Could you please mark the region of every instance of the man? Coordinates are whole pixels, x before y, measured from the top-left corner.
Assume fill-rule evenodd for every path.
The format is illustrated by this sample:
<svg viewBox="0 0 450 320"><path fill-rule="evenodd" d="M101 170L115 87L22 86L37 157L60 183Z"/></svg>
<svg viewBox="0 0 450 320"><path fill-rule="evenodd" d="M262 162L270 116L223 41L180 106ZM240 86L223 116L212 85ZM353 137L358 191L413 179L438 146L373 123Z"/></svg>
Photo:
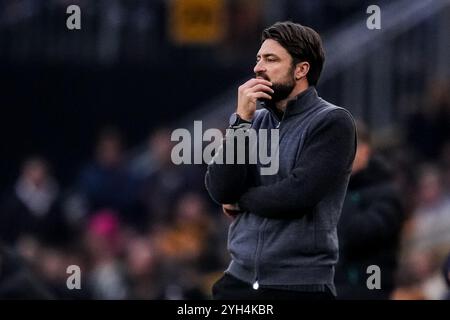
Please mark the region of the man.
<svg viewBox="0 0 450 320"><path fill-rule="evenodd" d="M60 193L57 181L52 174L50 166L46 160L39 156L33 156L26 159L21 167L21 171L14 186L4 195L0 201L0 240L9 246L14 247L26 237L31 237L43 243L50 244L60 244L68 240L68 226L62 214L61 205Z"/></svg>
<svg viewBox="0 0 450 320"><path fill-rule="evenodd" d="M251 129L279 129L279 171L273 175L260 175L261 164L221 164L216 159L226 151L228 139L235 139L236 135L226 135L220 151L209 165L205 179L207 189L214 200L224 205L224 210L235 217L230 227L228 243L232 261L224 275L213 287L213 299L298 299L331 299L336 295L333 282L334 268L338 258L338 247L336 227L345 195L356 146L356 138L354 122L349 112L333 105L318 97L315 87L319 79L324 61L324 54L320 36L310 28L290 22L277 23L262 32L262 44L256 58L255 77L239 87L236 113L232 115L230 127L236 131ZM256 111L258 101L263 103L264 108Z"/></svg>
<svg viewBox="0 0 450 320"><path fill-rule="evenodd" d="M340 254L335 280L339 299L389 299L394 286L394 279L397 263L397 254L399 246L401 229L404 221L404 214L398 190L394 186L393 175L383 159L379 156L374 154L371 141L370 132L362 122L357 122L358 145L351 176L338 227ZM370 290L367 286L367 279L372 275L366 271L371 264L379 267L381 272L380 283L380 288Z"/></svg>
<svg viewBox="0 0 450 320"><path fill-rule="evenodd" d="M17 253L0 242L0 300L18 300L55 299L55 297L35 274L21 257Z"/></svg>

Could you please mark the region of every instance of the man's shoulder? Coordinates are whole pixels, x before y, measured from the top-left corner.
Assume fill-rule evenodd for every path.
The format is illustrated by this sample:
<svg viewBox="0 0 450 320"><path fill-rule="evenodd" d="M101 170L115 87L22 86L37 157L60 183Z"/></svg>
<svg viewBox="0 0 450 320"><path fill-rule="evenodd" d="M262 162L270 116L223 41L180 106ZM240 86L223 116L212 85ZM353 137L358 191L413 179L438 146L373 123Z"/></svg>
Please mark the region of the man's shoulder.
<svg viewBox="0 0 450 320"><path fill-rule="evenodd" d="M327 101L322 98L318 98L317 107L316 111L315 116L311 121L313 126L318 125L322 125L326 123L338 123L342 125L346 125L348 126L355 127L355 121L351 113L347 108L339 106Z"/></svg>
<svg viewBox="0 0 450 320"><path fill-rule="evenodd" d="M317 102L318 106L317 110L319 114L323 114L327 116L334 117L344 116L344 115L352 119L354 119L353 118L349 110L345 107L336 105L320 97L319 97Z"/></svg>

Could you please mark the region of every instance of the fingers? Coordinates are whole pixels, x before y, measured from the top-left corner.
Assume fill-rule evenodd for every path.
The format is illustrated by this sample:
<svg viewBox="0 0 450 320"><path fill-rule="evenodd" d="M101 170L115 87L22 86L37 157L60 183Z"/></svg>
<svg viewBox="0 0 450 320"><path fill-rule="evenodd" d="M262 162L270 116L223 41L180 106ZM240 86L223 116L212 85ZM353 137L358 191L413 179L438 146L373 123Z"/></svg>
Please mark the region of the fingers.
<svg viewBox="0 0 450 320"><path fill-rule="evenodd" d="M245 90L248 92L248 91L252 92L263 91L273 93L274 91L273 89L266 85L262 84L258 84L254 86Z"/></svg>
<svg viewBox="0 0 450 320"><path fill-rule="evenodd" d="M249 98L254 101L257 99L265 98L266 99L271 99L271 95L269 95L274 93L274 90L268 86L264 84L257 84L252 87L248 88L243 91L243 95Z"/></svg>
<svg viewBox="0 0 450 320"><path fill-rule="evenodd" d="M245 119L252 119L257 107L256 105L257 99L271 99L270 95L274 92L271 88L272 84L271 82L264 79L258 78L254 78L249 80L238 88L238 96L237 113Z"/></svg>
<svg viewBox="0 0 450 320"><path fill-rule="evenodd" d="M237 214L241 213L241 212L238 206L231 204L223 204L222 207L224 214L228 216L229 217L234 219Z"/></svg>
<svg viewBox="0 0 450 320"><path fill-rule="evenodd" d="M253 98L254 100L259 99L272 99L272 95L271 97L269 94L262 92L257 92L249 94L249 97Z"/></svg>
<svg viewBox="0 0 450 320"><path fill-rule="evenodd" d="M235 204L223 204L222 207L227 209L230 210L239 210L239 207Z"/></svg>
<svg viewBox="0 0 450 320"><path fill-rule="evenodd" d="M238 88L244 90L252 87L259 84L262 84L270 87L272 84L270 81L263 79L252 78Z"/></svg>

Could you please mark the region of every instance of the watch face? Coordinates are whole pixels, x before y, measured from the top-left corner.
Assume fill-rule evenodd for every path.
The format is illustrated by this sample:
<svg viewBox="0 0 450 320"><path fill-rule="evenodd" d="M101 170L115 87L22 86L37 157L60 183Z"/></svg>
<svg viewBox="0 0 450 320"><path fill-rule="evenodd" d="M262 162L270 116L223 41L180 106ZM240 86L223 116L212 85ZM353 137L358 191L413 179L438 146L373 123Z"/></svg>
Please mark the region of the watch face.
<svg viewBox="0 0 450 320"><path fill-rule="evenodd" d="M229 123L232 126L237 124L238 119L238 115L235 113L234 113L230 116Z"/></svg>

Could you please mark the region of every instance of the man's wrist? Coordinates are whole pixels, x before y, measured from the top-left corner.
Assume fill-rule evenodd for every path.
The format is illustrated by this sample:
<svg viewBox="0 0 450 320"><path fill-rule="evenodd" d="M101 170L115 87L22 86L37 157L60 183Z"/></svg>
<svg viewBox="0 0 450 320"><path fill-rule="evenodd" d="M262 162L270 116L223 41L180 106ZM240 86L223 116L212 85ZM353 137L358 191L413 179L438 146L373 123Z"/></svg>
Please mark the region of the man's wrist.
<svg viewBox="0 0 450 320"><path fill-rule="evenodd" d="M237 112L232 114L229 120L229 124L231 128L238 128L243 127L247 128L251 127L252 122L251 120L243 119L240 114L237 113Z"/></svg>
<svg viewBox="0 0 450 320"><path fill-rule="evenodd" d="M254 114L255 113L247 113L236 111L236 114L239 115L240 118L246 121L251 122L253 120Z"/></svg>

